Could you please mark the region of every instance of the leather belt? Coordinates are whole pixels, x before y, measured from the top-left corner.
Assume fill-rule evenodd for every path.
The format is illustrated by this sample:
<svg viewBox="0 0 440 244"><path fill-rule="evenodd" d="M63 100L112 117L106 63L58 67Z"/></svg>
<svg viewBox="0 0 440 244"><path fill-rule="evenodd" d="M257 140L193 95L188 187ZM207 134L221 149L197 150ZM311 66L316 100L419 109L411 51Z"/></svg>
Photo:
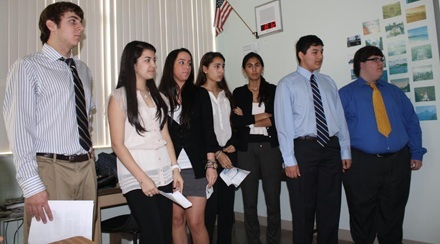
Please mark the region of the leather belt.
<svg viewBox="0 0 440 244"><path fill-rule="evenodd" d="M91 157L89 153L85 154L73 155L67 155L48 153L38 153L35 155L48 158L54 158L58 160L68 161L73 163L78 162L83 162L89 160Z"/></svg>
<svg viewBox="0 0 440 244"><path fill-rule="evenodd" d="M295 140L308 141L315 142L317 141L317 137L309 136L301 136L294 139Z"/></svg>
<svg viewBox="0 0 440 244"><path fill-rule="evenodd" d="M380 158L385 158L390 157L398 153L404 149L405 147L404 148L396 152L390 153L380 153L376 154L372 153L374 154L364 152L361 150L355 148L351 148L353 153L353 151L357 151L370 156Z"/></svg>
<svg viewBox="0 0 440 244"><path fill-rule="evenodd" d="M378 154L372 154L375 156L379 158L384 158L392 156L397 153L395 152L396 153L392 153Z"/></svg>

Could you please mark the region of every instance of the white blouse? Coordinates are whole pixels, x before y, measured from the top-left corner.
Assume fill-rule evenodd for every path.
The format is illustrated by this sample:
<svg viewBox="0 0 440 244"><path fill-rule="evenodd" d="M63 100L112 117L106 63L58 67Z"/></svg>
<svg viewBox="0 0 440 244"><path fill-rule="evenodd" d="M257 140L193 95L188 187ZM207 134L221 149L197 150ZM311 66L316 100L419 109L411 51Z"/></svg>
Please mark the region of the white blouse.
<svg viewBox="0 0 440 244"><path fill-rule="evenodd" d="M250 130L250 134L253 135L261 135L268 136L267 128L265 127L252 127ZM259 107L259 103L253 103L252 106L252 115L264 113L265 111L265 106L264 101Z"/></svg>
<svg viewBox="0 0 440 244"><path fill-rule="evenodd" d="M232 135L232 131L230 122L230 118L231 108L230 103L224 91L220 92L217 97L211 92L209 91L213 113L214 129L219 146L224 147Z"/></svg>
<svg viewBox="0 0 440 244"><path fill-rule="evenodd" d="M156 117L156 107L148 107L139 91L137 91L137 98L139 111L140 123L147 130L139 135L134 127L130 124L126 115L126 99L125 88L117 88L111 95L119 105L121 109L125 113L124 144L128 149L133 158L139 166L155 183L157 187L166 185L172 182L172 175L171 162L165 141L162 136L160 128L160 122ZM117 163L118 178L121 189L124 194L132 190L141 189L139 182L135 178L118 158Z"/></svg>

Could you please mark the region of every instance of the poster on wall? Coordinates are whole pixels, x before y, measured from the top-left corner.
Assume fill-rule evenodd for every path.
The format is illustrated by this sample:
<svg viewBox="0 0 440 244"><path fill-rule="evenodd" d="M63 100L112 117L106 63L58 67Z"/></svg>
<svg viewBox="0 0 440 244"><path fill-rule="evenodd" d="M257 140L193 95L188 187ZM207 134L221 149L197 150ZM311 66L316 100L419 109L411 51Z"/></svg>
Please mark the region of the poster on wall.
<svg viewBox="0 0 440 244"><path fill-rule="evenodd" d="M353 33L354 35L347 37L347 55L351 55L363 45L375 46L381 49L385 57L383 75L381 79L385 80L395 85L401 89L415 105L417 115L421 121L432 120L437 120L437 97L436 93L440 88L438 82L434 82L438 71L435 67L439 67L438 46L436 36L434 13L432 1L422 0L399 0L395 1L385 1L382 6L378 6L378 16L374 16L370 19L359 19L359 34ZM349 70L347 72L352 80L356 79L353 73L352 65L349 61ZM357 40L361 40L361 45L358 46Z"/></svg>

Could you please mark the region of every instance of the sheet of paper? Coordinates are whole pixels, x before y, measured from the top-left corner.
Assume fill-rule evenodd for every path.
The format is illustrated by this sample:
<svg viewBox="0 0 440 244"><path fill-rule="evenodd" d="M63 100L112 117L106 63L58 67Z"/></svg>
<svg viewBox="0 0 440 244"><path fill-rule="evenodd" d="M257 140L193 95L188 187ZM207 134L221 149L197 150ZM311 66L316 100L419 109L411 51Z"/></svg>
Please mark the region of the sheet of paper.
<svg viewBox="0 0 440 244"><path fill-rule="evenodd" d="M214 188L212 187L208 187L210 186L206 185L206 195L207 199L209 199L213 193L214 192Z"/></svg>
<svg viewBox="0 0 440 244"><path fill-rule="evenodd" d="M234 167L230 169L224 169L220 174L220 176L222 179L228 186L232 184L236 187L238 187L241 183L247 176L250 172L245 170Z"/></svg>
<svg viewBox="0 0 440 244"><path fill-rule="evenodd" d="M161 195L162 195L182 206L184 209L188 208L192 206L192 203L186 198L178 191L172 193L168 193L161 191L159 191Z"/></svg>
<svg viewBox="0 0 440 244"><path fill-rule="evenodd" d="M76 236L82 236L92 241L93 211L94 202L90 200L85 201L74 200L76 201L49 200L48 203L51 209L53 216L53 221L49 221L45 224L41 221L37 221L34 216L32 220L29 236L29 244L45 244Z"/></svg>

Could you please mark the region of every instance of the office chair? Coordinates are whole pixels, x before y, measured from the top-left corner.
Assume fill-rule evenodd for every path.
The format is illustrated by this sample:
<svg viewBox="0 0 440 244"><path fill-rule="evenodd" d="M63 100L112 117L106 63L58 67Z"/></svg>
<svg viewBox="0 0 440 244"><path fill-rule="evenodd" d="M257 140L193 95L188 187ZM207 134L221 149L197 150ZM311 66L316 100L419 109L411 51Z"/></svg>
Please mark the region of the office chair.
<svg viewBox="0 0 440 244"><path fill-rule="evenodd" d="M105 220L101 222L101 232L110 234L110 243L112 244L121 243L121 234L131 234L134 244L137 244L139 229L135 219L132 214L122 215L118 216Z"/></svg>

